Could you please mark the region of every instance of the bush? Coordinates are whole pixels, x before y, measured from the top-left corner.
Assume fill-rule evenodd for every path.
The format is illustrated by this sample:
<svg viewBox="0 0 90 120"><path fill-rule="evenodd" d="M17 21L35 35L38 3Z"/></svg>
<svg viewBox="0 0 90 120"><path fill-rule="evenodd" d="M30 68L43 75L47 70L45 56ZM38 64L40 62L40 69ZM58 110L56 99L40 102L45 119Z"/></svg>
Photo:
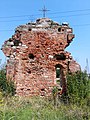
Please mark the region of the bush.
<svg viewBox="0 0 90 120"><path fill-rule="evenodd" d="M12 78L7 79L6 77L6 73L5 69L1 69L0 72L0 90L2 91L3 95L14 95L15 93L15 89L14 82L10 79Z"/></svg>
<svg viewBox="0 0 90 120"><path fill-rule="evenodd" d="M67 86L68 92L67 90L69 101L73 103L79 104L82 105L80 104L85 104L85 101L87 104L87 102L90 98L90 94L89 96L90 90L90 78L89 80L88 76L86 72L77 72L79 73L75 73L71 75L67 75Z"/></svg>

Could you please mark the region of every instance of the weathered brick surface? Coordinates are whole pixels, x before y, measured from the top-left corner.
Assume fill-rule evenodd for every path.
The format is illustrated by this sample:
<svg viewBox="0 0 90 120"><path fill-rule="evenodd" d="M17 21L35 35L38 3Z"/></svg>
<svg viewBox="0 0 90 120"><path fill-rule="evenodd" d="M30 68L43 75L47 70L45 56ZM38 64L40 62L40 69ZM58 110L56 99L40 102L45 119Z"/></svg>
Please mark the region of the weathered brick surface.
<svg viewBox="0 0 90 120"><path fill-rule="evenodd" d="M8 76L12 77L15 82L16 86L16 94L22 96L26 96L39 95L46 96L50 95L52 90L53 86L57 85L56 70L58 67L60 70L60 79L61 83L62 91L65 92L66 90L66 73L69 69L72 72L77 72L75 71L80 70L80 66L73 60L70 53L64 50L70 44L74 37L73 31L72 30L66 22L61 25L47 18L37 19L35 23L29 23L25 25L22 25L16 28L15 34L9 40L5 41L4 46L3 44L2 49L5 55L9 58L7 62L7 76Z"/></svg>

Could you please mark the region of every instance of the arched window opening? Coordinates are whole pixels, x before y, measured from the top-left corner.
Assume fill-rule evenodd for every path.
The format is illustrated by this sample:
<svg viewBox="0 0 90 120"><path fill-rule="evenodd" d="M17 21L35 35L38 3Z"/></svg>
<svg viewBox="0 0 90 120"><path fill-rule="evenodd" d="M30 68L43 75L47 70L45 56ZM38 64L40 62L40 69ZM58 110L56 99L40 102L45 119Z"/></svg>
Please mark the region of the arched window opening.
<svg viewBox="0 0 90 120"><path fill-rule="evenodd" d="M61 32L61 27L59 27L58 30L58 32Z"/></svg>

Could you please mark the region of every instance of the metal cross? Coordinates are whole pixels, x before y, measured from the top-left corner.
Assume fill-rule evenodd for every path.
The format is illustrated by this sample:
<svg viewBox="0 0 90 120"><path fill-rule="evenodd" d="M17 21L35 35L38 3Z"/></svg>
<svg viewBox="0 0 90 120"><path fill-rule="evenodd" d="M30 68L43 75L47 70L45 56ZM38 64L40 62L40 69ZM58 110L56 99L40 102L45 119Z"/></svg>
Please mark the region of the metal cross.
<svg viewBox="0 0 90 120"><path fill-rule="evenodd" d="M44 9L43 7L42 10L39 10L43 12L43 16L45 19L46 12L50 10L47 10L44 5Z"/></svg>

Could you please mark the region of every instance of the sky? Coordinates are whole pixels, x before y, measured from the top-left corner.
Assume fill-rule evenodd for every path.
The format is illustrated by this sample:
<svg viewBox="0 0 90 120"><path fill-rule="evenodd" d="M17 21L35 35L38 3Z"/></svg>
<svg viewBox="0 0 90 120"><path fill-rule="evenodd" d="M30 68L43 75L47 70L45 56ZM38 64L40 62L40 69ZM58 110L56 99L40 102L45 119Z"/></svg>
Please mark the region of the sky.
<svg viewBox="0 0 90 120"><path fill-rule="evenodd" d="M73 32L75 35L75 37L70 45L66 50L71 53L71 54L76 61L81 65L82 70L88 69L87 70L89 73L90 71L90 31L90 0L50 0L1 0L0 5L0 49L1 47L5 40L9 39L14 33L15 28L20 25L25 24L31 21L33 21L33 22L38 18L42 18L43 16L42 12L41 11L45 4L45 6L49 11L46 12L46 17L47 17L61 24L63 23L61 22L68 22L71 28L73 28ZM6 58L2 51L0 50L0 54L1 64L3 64L6 60Z"/></svg>

